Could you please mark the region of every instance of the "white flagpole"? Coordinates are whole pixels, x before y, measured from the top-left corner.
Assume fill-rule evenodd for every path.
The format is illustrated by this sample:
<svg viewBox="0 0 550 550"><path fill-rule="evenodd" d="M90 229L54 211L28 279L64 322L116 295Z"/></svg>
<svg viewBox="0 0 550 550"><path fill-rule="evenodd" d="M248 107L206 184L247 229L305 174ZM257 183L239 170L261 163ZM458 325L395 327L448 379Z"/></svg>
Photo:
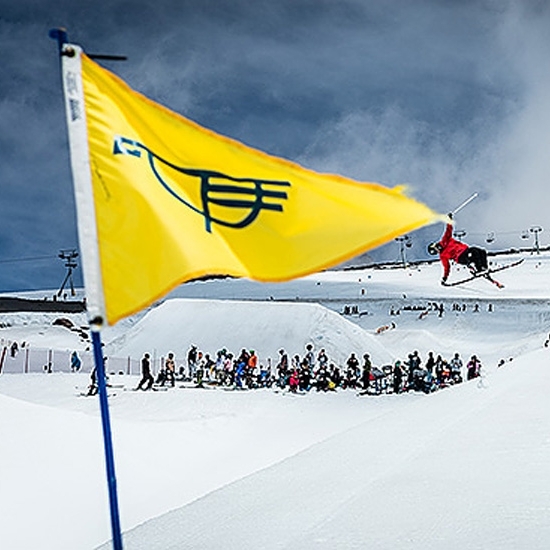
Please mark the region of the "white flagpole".
<svg viewBox="0 0 550 550"><path fill-rule="evenodd" d="M81 73L81 47L66 43L61 50L63 84L69 140L70 156L76 203L78 232L82 261L82 267L86 292L86 301L89 320L92 324L102 326L105 318L105 310L99 256L97 232L88 145L84 98Z"/></svg>
<svg viewBox="0 0 550 550"><path fill-rule="evenodd" d="M114 550L123 550L122 542L112 440L102 345L100 331L105 319L105 310L101 275L89 153L81 65L81 47L67 43L67 33L62 29L54 29L49 36L58 40L60 54L62 62L62 75L69 140L70 155L77 212L77 222L86 296L88 317L91 330L103 432L107 480L108 485L112 535Z"/></svg>

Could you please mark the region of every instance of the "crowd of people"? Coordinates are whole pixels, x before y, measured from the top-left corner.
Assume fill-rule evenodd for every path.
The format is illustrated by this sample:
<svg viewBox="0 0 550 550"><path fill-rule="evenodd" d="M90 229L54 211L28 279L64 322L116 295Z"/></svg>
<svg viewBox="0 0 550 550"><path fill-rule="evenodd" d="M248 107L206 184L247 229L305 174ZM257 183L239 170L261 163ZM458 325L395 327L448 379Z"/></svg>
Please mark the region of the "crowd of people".
<svg viewBox="0 0 550 550"><path fill-rule="evenodd" d="M255 350L242 348L238 356L222 348L213 356L200 350L194 344L188 351L185 363L177 367L173 352L168 354L155 377L152 372L150 355L146 352L141 361L141 379L136 389L145 390L167 387L175 387L177 382L184 382L198 387L213 386L235 389L277 388L291 392L330 391L351 389L361 394L401 393L409 391L419 391L427 393L462 382L465 376L468 381L481 375L481 361L473 354L465 365L458 352L449 360L430 351L423 362L418 351L411 352L405 360L397 360L391 364L374 366L368 353L359 358L352 352L342 366L330 360L324 348L315 353L312 344L308 344L303 355L290 355L283 349L279 350L276 364L270 360L261 364Z"/></svg>

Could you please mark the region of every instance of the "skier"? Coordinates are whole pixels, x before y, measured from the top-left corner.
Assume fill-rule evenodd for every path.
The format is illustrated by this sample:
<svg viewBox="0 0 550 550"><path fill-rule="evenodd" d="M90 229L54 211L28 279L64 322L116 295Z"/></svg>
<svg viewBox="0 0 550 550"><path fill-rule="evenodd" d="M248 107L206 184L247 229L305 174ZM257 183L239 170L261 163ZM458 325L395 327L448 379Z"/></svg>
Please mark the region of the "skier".
<svg viewBox="0 0 550 550"><path fill-rule="evenodd" d="M488 267L486 250L478 247L470 246L457 240L452 237L453 228L453 224L447 224L446 229L440 241L428 244L428 253L434 256L438 254L443 265L444 271L441 284L445 285L450 273L450 264L451 260L457 263L468 266L473 275L487 271ZM452 219L452 213L448 216Z"/></svg>

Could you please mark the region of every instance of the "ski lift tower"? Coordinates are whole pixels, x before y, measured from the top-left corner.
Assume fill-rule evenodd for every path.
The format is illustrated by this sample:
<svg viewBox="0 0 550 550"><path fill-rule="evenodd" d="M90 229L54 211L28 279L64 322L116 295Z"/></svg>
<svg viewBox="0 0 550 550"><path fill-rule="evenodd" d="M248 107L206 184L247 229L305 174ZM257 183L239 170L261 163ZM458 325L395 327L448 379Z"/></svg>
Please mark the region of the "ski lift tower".
<svg viewBox="0 0 550 550"><path fill-rule="evenodd" d="M530 227L529 231L534 234L534 249L532 253L537 252L535 253L540 254L540 250L539 239L538 234L543 231L543 228L539 226L533 226L531 227Z"/></svg>
<svg viewBox="0 0 550 550"><path fill-rule="evenodd" d="M406 248L412 247L412 241L409 235L404 235L395 238L395 241L399 243L400 247L400 257L404 267L406 268L408 265L406 257Z"/></svg>
<svg viewBox="0 0 550 550"><path fill-rule="evenodd" d="M57 293L57 297L61 296L66 285L69 283L71 291L71 295L75 296L74 284L72 275L74 270L77 266L76 259L79 255L76 249L71 249L67 250L61 250L57 257L65 261L65 266L67 269L67 273L62 283L60 288Z"/></svg>

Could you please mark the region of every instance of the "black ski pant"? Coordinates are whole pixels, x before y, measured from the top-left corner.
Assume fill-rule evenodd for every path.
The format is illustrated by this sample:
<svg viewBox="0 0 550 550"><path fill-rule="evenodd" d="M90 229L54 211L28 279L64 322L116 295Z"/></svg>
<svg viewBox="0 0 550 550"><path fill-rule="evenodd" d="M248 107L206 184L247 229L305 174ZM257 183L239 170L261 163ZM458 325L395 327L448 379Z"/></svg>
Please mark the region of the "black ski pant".
<svg viewBox="0 0 550 550"><path fill-rule="evenodd" d="M153 386L154 380L153 376L150 374L143 374L143 376L138 385L137 389L145 390L149 390Z"/></svg>
<svg viewBox="0 0 550 550"><path fill-rule="evenodd" d="M473 264L476 272L484 271L488 269L487 257L487 253L485 249L480 248L476 247L468 247L458 258L457 263L464 265L469 266Z"/></svg>

